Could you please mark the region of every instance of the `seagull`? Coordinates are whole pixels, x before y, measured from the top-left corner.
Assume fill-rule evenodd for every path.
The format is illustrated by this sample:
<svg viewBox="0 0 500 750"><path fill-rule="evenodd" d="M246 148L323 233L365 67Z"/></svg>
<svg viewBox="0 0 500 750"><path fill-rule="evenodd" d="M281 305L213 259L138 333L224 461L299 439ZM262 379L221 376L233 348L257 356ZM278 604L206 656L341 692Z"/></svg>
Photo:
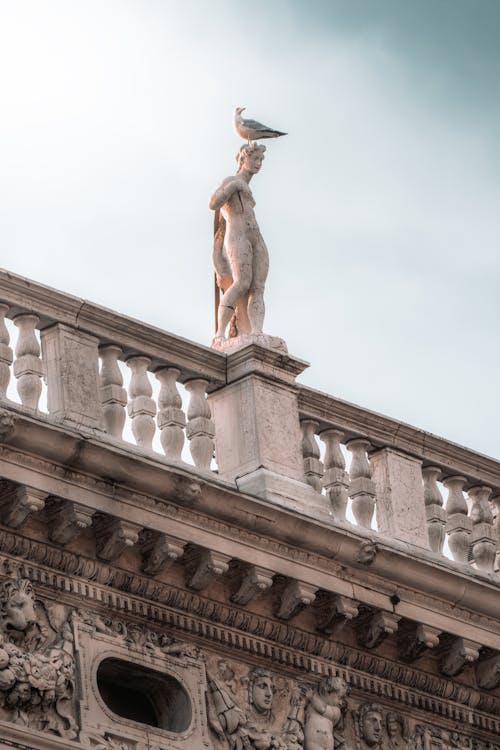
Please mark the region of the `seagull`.
<svg viewBox="0 0 500 750"><path fill-rule="evenodd" d="M235 130L239 136L250 143L250 141L267 138L275 138L288 134L268 127L255 120L243 118L241 114L246 108L244 107L236 107L234 115L234 124Z"/></svg>

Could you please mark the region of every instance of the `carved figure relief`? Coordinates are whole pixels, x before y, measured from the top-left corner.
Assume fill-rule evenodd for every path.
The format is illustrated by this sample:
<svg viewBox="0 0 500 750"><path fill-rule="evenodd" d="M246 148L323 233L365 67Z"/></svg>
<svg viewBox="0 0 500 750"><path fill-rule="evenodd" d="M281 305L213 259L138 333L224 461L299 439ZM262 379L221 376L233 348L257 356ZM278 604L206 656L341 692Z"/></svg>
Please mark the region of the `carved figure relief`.
<svg viewBox="0 0 500 750"><path fill-rule="evenodd" d="M36 602L32 585L27 579L6 580L0 584L0 719L71 739L77 736L76 714L73 702L75 675L72 631L68 619L69 611L61 605L46 605Z"/></svg>
<svg viewBox="0 0 500 750"><path fill-rule="evenodd" d="M381 747L383 736L383 707L376 703L363 703L355 713L355 724L357 739L358 748L376 748Z"/></svg>
<svg viewBox="0 0 500 750"><path fill-rule="evenodd" d="M320 683L316 690L307 692L307 697L309 701L305 714L305 750L334 750L343 744L343 737L334 731L340 723L347 706L346 700L347 688L345 681L338 677L326 677Z"/></svg>

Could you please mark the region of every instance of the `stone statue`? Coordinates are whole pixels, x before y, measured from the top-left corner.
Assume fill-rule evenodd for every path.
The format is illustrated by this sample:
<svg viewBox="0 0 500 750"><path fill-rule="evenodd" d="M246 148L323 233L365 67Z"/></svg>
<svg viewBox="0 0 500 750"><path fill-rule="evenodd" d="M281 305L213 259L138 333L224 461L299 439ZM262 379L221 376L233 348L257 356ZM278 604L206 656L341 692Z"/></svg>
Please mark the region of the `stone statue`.
<svg viewBox="0 0 500 750"><path fill-rule="evenodd" d="M260 169L264 158L265 146L252 143L241 147L236 157L238 167L236 175L225 178L210 198L209 207L216 212L216 228L214 242L213 261L218 288L223 292L217 311L217 329L213 345L217 345L224 341L227 327L233 318L231 335L262 334L265 309L264 302L264 289L269 267L268 252L254 214L255 203L249 185L251 179Z"/></svg>
<svg viewBox="0 0 500 750"><path fill-rule="evenodd" d="M309 701L305 714L304 745L304 750L334 750L341 742L336 743L334 731L342 718L342 714L346 707L347 686L342 678L329 676L323 679L315 691L310 690L305 694Z"/></svg>
<svg viewBox="0 0 500 750"><path fill-rule="evenodd" d="M364 747L377 748L381 747L383 736L383 709L379 704L373 703L366 703L361 705L357 713L357 719L356 724L358 737L364 743Z"/></svg>

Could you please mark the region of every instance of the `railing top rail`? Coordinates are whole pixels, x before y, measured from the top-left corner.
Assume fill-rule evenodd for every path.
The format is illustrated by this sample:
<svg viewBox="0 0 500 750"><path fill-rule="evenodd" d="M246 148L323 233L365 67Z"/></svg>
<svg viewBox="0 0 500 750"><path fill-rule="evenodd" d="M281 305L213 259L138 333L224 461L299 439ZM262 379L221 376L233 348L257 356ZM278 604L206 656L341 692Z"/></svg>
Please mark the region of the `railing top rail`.
<svg viewBox="0 0 500 750"><path fill-rule="evenodd" d="M311 418L320 422L320 430L332 426L337 427L343 431L346 440L360 436L367 437L374 447L390 447L421 459L425 465L435 465L443 469L443 475L459 474L465 476L471 484L480 482L500 491L500 461L405 423L305 386L299 386L298 398L299 402L299 410L302 416Z"/></svg>
<svg viewBox="0 0 500 750"><path fill-rule="evenodd" d="M179 367L183 372L183 378L196 376L207 378L213 383L221 384L225 382L226 356L217 351L80 298L64 293L0 268L0 300L11 306L10 316L25 312L35 312L40 318L40 328L45 328L56 322L63 323L98 337L102 344L115 343L123 348L125 356L144 353L153 360L152 367L166 363Z"/></svg>

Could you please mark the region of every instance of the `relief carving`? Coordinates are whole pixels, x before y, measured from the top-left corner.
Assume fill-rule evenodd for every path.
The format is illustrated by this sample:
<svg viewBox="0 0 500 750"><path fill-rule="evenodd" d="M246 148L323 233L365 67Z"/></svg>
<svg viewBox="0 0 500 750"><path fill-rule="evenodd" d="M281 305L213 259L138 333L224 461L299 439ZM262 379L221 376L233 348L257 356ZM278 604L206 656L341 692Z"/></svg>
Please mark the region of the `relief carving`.
<svg viewBox="0 0 500 750"><path fill-rule="evenodd" d="M6 580L0 584L0 719L70 739L77 737L77 727L73 702L75 679L75 667L73 651L73 635L68 619L68 609L58 604L44 606L36 602L32 584L26 579Z"/></svg>
<svg viewBox="0 0 500 750"><path fill-rule="evenodd" d="M383 734L383 710L382 706L376 703L363 703L354 714L354 723L358 748L379 748L382 746Z"/></svg>

